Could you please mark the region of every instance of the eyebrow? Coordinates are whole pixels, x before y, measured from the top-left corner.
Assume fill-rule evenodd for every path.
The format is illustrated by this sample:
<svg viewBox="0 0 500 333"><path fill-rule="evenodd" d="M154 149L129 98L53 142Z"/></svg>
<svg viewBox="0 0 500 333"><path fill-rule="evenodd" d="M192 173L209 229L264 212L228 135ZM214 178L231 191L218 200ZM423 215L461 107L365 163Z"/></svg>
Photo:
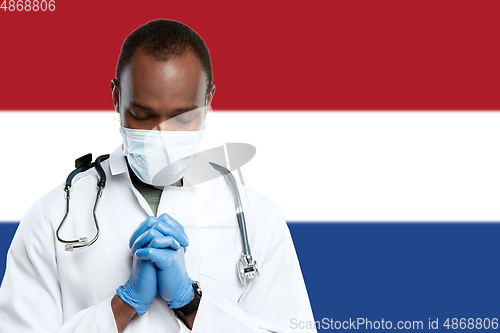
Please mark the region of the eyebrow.
<svg viewBox="0 0 500 333"><path fill-rule="evenodd" d="M176 109L172 112L177 115L190 111L197 109L199 106L195 104L195 105L189 107L179 108ZM154 113L154 109L151 108L137 103L134 101L131 102L132 106L139 108L146 111L153 111Z"/></svg>
<svg viewBox="0 0 500 333"><path fill-rule="evenodd" d="M186 112L194 110L199 108L199 106L195 105L192 106L183 108L178 108L173 111L173 113L178 115Z"/></svg>
<svg viewBox="0 0 500 333"><path fill-rule="evenodd" d="M141 105L133 101L131 102L132 106L148 111L154 111L153 109L146 106Z"/></svg>

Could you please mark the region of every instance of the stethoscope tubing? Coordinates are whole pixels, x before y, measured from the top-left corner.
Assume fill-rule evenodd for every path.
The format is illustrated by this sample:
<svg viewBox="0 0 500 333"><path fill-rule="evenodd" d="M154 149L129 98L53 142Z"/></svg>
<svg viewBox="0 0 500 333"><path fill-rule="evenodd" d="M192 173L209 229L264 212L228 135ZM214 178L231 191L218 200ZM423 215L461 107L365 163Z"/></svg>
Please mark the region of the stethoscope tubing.
<svg viewBox="0 0 500 333"><path fill-rule="evenodd" d="M103 155L98 157L95 162L91 162L92 158L90 154L78 159L75 164L77 168L68 175L64 189L66 202L66 212L56 232L56 236L59 241L65 244L65 251L72 251L76 248L81 248L88 247L95 243L99 237L100 231L96 211L99 199L102 195L106 182L106 175L100 163L110 157L107 155ZM78 240L64 240L59 236L59 232L69 213L70 209L70 192L73 178L79 173L88 170L94 166L99 176L97 184L98 189L93 209L93 218L96 232L93 238L88 242L86 237L82 237ZM242 254L236 265L239 279L243 285L247 284L249 280L259 275L257 264L253 259L251 254L243 208L241 199L237 184L233 175L228 169L215 163L209 162L211 166L222 174L232 190L235 204L235 208L242 244Z"/></svg>
<svg viewBox="0 0 500 333"><path fill-rule="evenodd" d="M222 174L228 183L231 188L233 194L235 205L236 214L241 235L243 252L250 253L250 247L248 239L246 224L242 203L237 184L234 177L230 171L226 168L215 163L209 162L211 166Z"/></svg>
<svg viewBox="0 0 500 333"><path fill-rule="evenodd" d="M96 214L96 210L100 196L101 197L107 180L106 175L100 163L109 158L109 153L98 157L95 162L91 162L85 166L81 166L72 171L67 177L64 190L65 191L66 205L66 209L65 214L56 232L56 236L59 241L66 244L73 244L72 248L88 247L97 241L100 231ZM98 190L94 204L93 211L93 218L96 230L96 234L90 242L83 244L81 239L79 240L64 240L59 235L60 230L66 219L69 213L70 207L70 190L72 185L72 181L76 175L93 167L95 168L99 176L99 180L97 184ZM229 185L233 194L237 219L242 241L242 248L244 253L251 253L248 238L245 217L242 204L241 199L236 181L231 172L226 168L215 163L209 162L211 166L221 173Z"/></svg>

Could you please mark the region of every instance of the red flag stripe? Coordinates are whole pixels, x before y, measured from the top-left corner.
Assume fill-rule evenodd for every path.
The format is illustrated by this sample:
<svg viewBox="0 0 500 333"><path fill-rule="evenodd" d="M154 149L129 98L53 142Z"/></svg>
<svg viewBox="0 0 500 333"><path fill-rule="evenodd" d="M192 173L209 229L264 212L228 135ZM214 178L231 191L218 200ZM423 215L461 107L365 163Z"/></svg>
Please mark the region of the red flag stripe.
<svg viewBox="0 0 500 333"><path fill-rule="evenodd" d="M498 42L500 29L500 2L495 0L474 1L454 0L432 1L369 0L347 1L310 1L301 3L257 1L251 3L228 1L167 2L163 1L104 1L90 0L85 2L54 0L57 8L52 12L0 11L0 26L2 37L0 88L1 93L0 110L112 110L109 86L123 40L132 30L149 20L161 17L179 20L195 29L206 41L213 57L214 77L217 90L213 108L218 110L486 110L499 110L500 47Z"/></svg>

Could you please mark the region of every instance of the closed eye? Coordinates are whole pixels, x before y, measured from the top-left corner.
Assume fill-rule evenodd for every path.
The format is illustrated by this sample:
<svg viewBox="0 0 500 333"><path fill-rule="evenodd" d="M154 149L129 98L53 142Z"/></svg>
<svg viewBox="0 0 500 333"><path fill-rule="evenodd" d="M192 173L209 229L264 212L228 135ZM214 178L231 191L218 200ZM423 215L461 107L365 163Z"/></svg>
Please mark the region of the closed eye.
<svg viewBox="0 0 500 333"><path fill-rule="evenodd" d="M131 104L131 109L130 107L129 111L136 120L141 121L145 121L154 118L153 110L150 108L146 106L144 106L133 101Z"/></svg>
<svg viewBox="0 0 500 333"><path fill-rule="evenodd" d="M180 123L186 124L190 122L201 115L201 113L199 109L195 109L193 110L185 111L185 112L174 117L175 120Z"/></svg>
<svg viewBox="0 0 500 333"><path fill-rule="evenodd" d="M155 117L151 114L147 112L140 111L138 112L132 109L128 111L133 117L135 120L140 121L144 121L149 120L154 118Z"/></svg>
<svg viewBox="0 0 500 333"><path fill-rule="evenodd" d="M191 122L194 118L194 116L193 116L188 119L185 117L184 117L176 116L178 117L174 117L174 118L177 122L185 124Z"/></svg>
<svg viewBox="0 0 500 333"><path fill-rule="evenodd" d="M139 121L146 121L154 118L155 117L151 116L143 118L137 117L135 114L131 113L134 118Z"/></svg>

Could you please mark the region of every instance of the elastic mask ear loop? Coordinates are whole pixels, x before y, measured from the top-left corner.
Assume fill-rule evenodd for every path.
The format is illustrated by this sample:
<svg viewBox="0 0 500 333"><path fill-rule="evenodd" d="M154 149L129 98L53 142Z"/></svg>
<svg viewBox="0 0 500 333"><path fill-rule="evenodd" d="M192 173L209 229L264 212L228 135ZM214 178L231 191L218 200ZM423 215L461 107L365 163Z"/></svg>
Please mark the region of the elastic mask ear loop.
<svg viewBox="0 0 500 333"><path fill-rule="evenodd" d="M200 130L204 130L206 125L206 121L211 107L212 106L208 105L208 93L205 100L205 113L202 125L200 129Z"/></svg>
<svg viewBox="0 0 500 333"><path fill-rule="evenodd" d="M201 126L200 130L204 130L206 127L206 123L208 115L208 108L207 106L203 120L202 126Z"/></svg>
<svg viewBox="0 0 500 333"><path fill-rule="evenodd" d="M123 124L122 114L120 113L121 95L121 90L119 86L119 81L117 80L116 90L117 88L118 90L118 99L117 108L117 112L119 116L119 123L120 127L124 127Z"/></svg>

